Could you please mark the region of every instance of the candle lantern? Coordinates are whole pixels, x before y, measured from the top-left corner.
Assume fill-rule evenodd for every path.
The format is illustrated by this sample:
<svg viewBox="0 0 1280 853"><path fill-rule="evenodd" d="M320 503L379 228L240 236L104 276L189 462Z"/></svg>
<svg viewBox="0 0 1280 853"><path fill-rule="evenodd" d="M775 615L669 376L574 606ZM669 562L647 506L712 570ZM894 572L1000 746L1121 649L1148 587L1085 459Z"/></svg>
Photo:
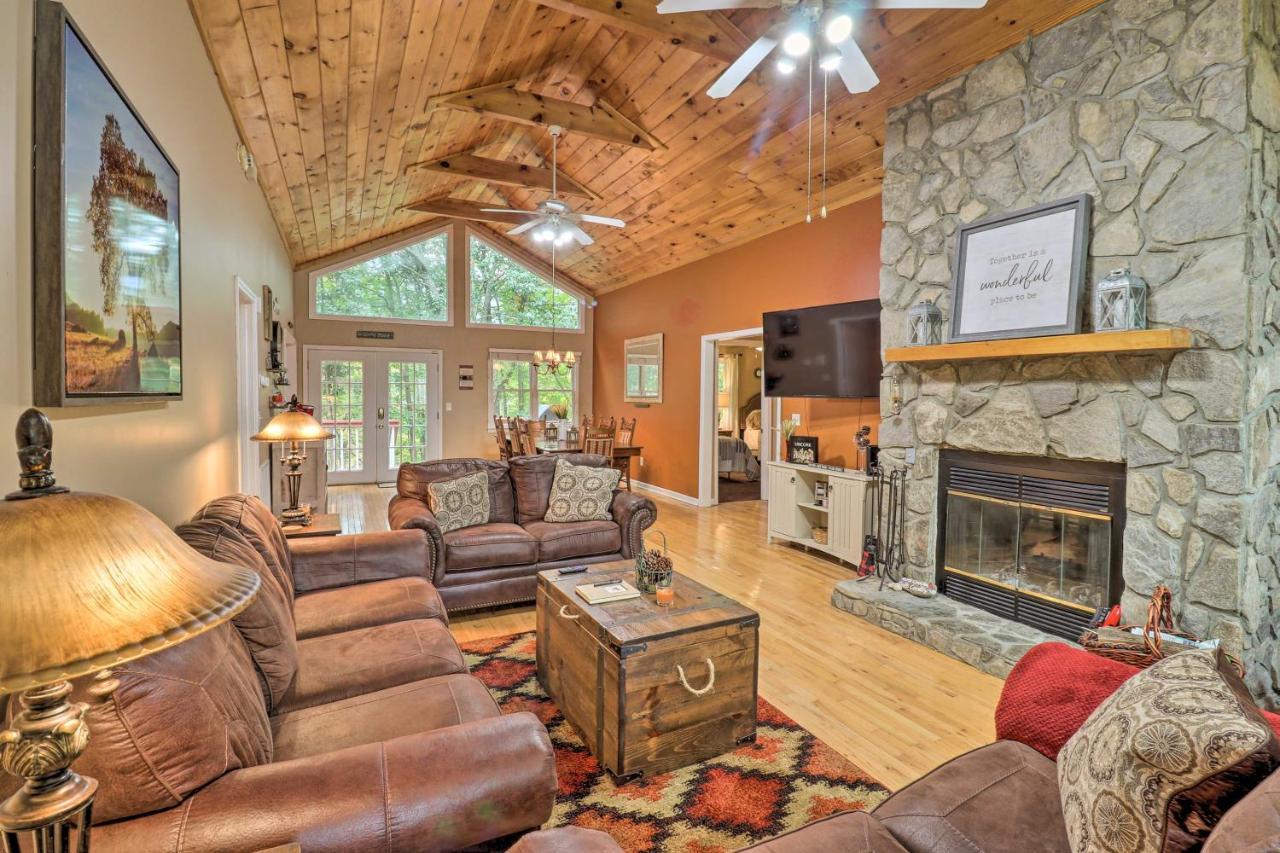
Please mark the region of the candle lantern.
<svg viewBox="0 0 1280 853"><path fill-rule="evenodd" d="M926 300L921 302L909 309L908 314L910 330L909 346L915 346L938 345L942 343L942 312L934 303Z"/></svg>
<svg viewBox="0 0 1280 853"><path fill-rule="evenodd" d="M1140 330L1147 328L1147 300L1148 286L1142 279L1134 275L1126 268L1113 271L1096 286L1094 301L1094 330L1098 332Z"/></svg>

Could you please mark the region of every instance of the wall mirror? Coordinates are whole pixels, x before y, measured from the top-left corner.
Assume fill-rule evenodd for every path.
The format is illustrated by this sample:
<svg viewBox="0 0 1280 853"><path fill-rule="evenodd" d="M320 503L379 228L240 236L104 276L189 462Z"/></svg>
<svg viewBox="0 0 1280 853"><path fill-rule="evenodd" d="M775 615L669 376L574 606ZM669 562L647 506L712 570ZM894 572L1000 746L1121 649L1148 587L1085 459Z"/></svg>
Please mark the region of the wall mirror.
<svg viewBox="0 0 1280 853"><path fill-rule="evenodd" d="M660 403L662 399L662 387L663 335L659 333L625 340L625 401L639 403Z"/></svg>

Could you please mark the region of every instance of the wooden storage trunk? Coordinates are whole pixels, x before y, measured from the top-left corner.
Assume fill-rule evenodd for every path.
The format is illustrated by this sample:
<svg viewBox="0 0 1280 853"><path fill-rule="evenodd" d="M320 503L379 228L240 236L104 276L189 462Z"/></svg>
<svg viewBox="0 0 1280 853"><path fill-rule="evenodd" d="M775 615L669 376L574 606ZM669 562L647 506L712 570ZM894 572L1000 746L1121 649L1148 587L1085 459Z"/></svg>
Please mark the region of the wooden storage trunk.
<svg viewBox="0 0 1280 853"><path fill-rule="evenodd" d="M634 581L633 562L602 564L582 574L560 577L555 569L540 573L537 594L537 664L540 683L583 738L600 764L621 780L670 771L729 751L755 738L759 617L755 612L677 573L674 583L677 598L673 607L657 607L652 596L595 606L589 605L573 591L576 585L619 579Z"/></svg>

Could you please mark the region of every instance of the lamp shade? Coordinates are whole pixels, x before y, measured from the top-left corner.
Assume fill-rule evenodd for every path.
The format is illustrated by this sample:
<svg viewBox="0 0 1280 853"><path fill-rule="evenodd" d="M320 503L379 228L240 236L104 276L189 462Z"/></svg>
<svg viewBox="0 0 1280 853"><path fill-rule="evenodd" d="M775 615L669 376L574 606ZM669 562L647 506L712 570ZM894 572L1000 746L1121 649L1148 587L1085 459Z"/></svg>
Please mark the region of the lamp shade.
<svg viewBox="0 0 1280 853"><path fill-rule="evenodd" d="M0 684L0 694L28 689L81 676L151 654L205 632L239 613L255 596L261 579L251 569L215 562L199 555L154 515L129 500L91 493L66 493L0 503Z"/></svg>
<svg viewBox="0 0 1280 853"><path fill-rule="evenodd" d="M251 440L259 442L274 442L295 441L300 442L321 441L333 438L332 434L311 415L296 409L290 409L276 414L260 432L252 436Z"/></svg>

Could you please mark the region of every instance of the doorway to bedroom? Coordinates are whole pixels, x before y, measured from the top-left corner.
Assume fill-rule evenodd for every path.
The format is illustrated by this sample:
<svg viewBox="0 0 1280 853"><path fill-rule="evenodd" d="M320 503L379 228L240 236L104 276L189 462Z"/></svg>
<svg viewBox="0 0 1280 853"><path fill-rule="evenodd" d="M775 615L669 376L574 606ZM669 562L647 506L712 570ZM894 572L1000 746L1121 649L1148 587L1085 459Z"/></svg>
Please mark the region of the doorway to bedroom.
<svg viewBox="0 0 1280 853"><path fill-rule="evenodd" d="M763 333L759 328L703 337L703 359L701 456L700 503L705 505L766 499L761 474L770 455L771 445L768 426L769 401L763 395Z"/></svg>

